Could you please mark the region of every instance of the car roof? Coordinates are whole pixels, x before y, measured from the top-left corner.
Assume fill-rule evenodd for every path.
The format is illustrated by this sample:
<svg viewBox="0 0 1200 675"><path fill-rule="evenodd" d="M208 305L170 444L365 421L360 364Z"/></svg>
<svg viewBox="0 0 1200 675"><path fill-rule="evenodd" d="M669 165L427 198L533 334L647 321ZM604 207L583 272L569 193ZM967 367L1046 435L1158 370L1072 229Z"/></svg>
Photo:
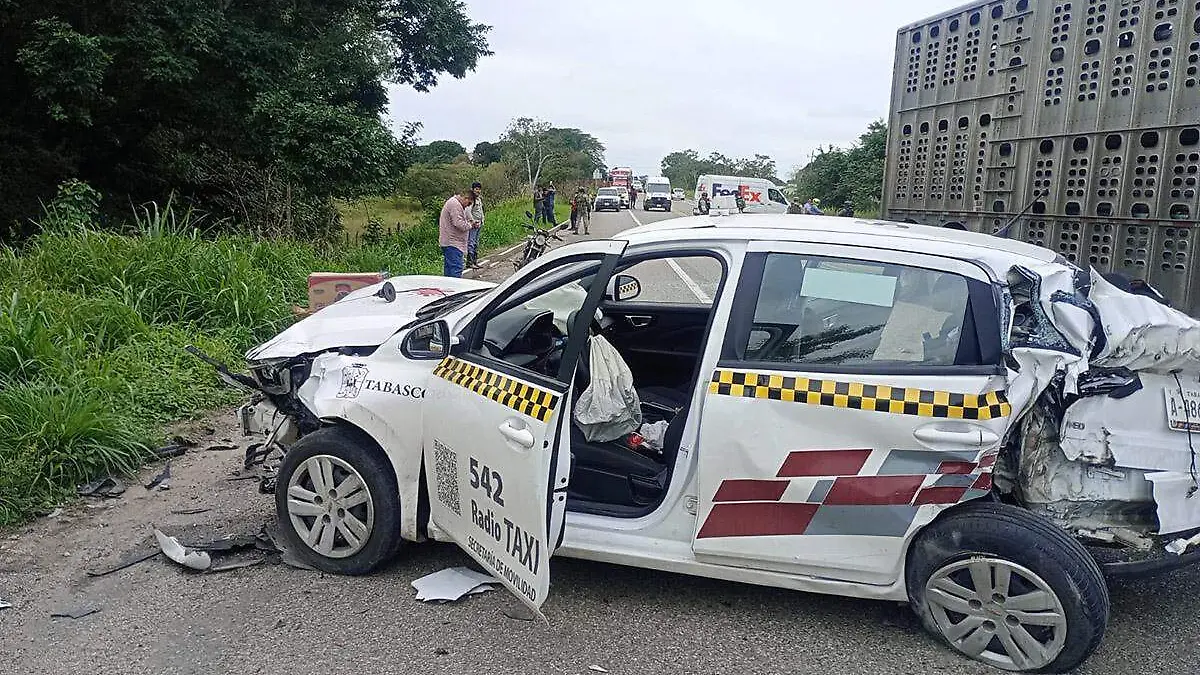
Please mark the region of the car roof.
<svg viewBox="0 0 1200 675"><path fill-rule="evenodd" d="M634 244L670 240L692 233L725 239L781 241L836 244L925 253L980 263L1000 274L1013 264L1051 263L1061 259L1054 251L1027 243L986 234L936 227L887 221L795 214L731 214L714 216L697 216L669 219L626 230L614 236Z"/></svg>

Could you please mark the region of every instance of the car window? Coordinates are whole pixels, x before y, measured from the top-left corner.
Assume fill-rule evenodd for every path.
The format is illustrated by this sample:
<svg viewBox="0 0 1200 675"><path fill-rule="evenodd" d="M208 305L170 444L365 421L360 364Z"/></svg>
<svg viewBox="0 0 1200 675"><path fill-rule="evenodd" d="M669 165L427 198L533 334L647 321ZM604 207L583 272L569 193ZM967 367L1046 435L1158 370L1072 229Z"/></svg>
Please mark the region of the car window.
<svg viewBox="0 0 1200 675"><path fill-rule="evenodd" d="M787 201L781 191L772 188L768 190L768 197L770 201L786 205Z"/></svg>
<svg viewBox="0 0 1200 675"><path fill-rule="evenodd" d="M711 306L716 295L723 275L722 264L714 258L696 255L646 260L619 271L620 274L633 276L640 282L641 292L633 301L641 303L693 305Z"/></svg>
<svg viewBox="0 0 1200 675"><path fill-rule="evenodd" d="M965 365L977 351L973 329L965 338L964 324L968 318L969 297L967 280L959 275L914 267L792 254L768 254L755 305L753 323L747 335L740 336L747 360L829 366L883 364L915 364L935 366ZM963 340L973 343L961 349Z"/></svg>
<svg viewBox="0 0 1200 675"><path fill-rule="evenodd" d="M583 279L553 285L547 289L535 292L517 303L493 313L484 320L482 344L473 345L472 352L491 359L500 360L547 377L556 377L563 352L576 314L584 305L589 287L594 277L588 276ZM529 280L528 286L537 286L544 278Z"/></svg>

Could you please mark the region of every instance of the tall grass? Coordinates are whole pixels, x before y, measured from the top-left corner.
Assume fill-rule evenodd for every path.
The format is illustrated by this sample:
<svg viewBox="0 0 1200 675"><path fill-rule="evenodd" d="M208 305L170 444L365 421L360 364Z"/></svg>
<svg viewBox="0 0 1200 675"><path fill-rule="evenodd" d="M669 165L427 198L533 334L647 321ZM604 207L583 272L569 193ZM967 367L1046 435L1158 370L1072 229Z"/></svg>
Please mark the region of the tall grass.
<svg viewBox="0 0 1200 675"><path fill-rule="evenodd" d="M193 343L234 366L244 351L292 322L291 305L305 302L307 274L314 271L387 271L393 274L441 273L436 221L431 215L368 246L257 239L239 235L201 236L210 223L173 203L139 208L124 234L98 230L82 223L53 223L18 251L0 246L0 525L18 522L69 498L77 484L108 473L127 473L140 465L159 441L165 424L235 402L236 394L222 385L209 368L183 351ZM501 203L489 211L481 247L503 246L522 237L526 203Z"/></svg>

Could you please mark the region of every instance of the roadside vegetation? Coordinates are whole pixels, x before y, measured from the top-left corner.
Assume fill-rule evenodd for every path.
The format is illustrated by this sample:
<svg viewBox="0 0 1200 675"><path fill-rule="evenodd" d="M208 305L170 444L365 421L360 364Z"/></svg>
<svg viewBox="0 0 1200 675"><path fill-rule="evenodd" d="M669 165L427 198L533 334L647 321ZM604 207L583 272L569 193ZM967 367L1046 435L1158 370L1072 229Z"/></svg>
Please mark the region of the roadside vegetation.
<svg viewBox="0 0 1200 675"><path fill-rule="evenodd" d="M435 214L422 215L417 224L364 238L328 242L256 238L247 234L202 235L212 227L207 218L173 202L139 208L121 232L95 227L97 195L83 184L70 182L48 206L38 234L17 247L0 247L0 525L18 522L70 500L77 484L111 473L128 474L150 457L150 450L162 443L165 425L236 401L239 394L223 386L208 367L183 350L190 343L236 367L245 350L294 321L293 305L304 304L310 271L388 271L394 274L441 273ZM498 247L521 239L528 201L511 200L490 210L481 246ZM566 218L565 204L557 215Z"/></svg>

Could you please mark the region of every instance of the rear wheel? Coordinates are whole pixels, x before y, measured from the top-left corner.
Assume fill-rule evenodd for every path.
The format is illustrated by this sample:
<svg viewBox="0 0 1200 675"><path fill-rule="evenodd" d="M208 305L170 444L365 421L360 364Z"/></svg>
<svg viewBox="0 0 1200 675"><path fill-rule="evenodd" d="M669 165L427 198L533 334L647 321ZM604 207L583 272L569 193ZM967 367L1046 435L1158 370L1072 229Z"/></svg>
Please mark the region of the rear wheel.
<svg viewBox="0 0 1200 675"><path fill-rule="evenodd" d="M289 449L281 463L275 497L278 522L289 550L317 569L337 574L360 575L369 573L395 554L400 544L400 506L396 479L390 463L370 438L360 431L344 427L326 427L302 438Z"/></svg>
<svg viewBox="0 0 1200 675"><path fill-rule="evenodd" d="M911 603L927 630L947 641L954 649L971 658L1005 670L1025 672L1063 672L1075 668L1094 651L1103 636L1108 619L1109 597L1100 568L1082 545L1053 524L1021 508L997 503L980 502L963 506L925 528L910 549L905 579Z"/></svg>

